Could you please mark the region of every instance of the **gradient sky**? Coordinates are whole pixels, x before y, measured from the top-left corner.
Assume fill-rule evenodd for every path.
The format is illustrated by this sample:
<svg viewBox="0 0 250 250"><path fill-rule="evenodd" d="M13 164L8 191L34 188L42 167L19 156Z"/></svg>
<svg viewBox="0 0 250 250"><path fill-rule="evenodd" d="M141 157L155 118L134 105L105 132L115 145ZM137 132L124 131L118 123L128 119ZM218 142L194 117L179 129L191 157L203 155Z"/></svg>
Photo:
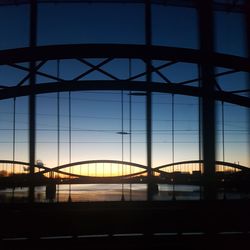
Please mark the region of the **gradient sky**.
<svg viewBox="0 0 250 250"><path fill-rule="evenodd" d="M142 4L40 4L38 8L38 45L78 43L115 43L144 44L144 10ZM106 91L71 92L72 112L72 149L71 162L98 159L122 160L121 135L117 134L121 129L121 91ZM197 14L195 9L153 5L152 10L152 40L154 45L163 45L198 49L198 39ZM198 114L198 98L175 95L174 105L175 113L174 119L175 139L175 161L199 159ZM37 95L37 149L36 157L44 162L47 166L52 167L57 165L58 144L57 131L57 93ZM172 162L172 94L153 94L153 167ZM247 144L247 109L229 104L225 104L225 161L234 162L250 166ZM217 52L242 56L246 56L246 51L244 25L244 19L242 15L228 12L215 12L215 48ZM27 5L0 7L0 29L1 33L0 50L28 46L29 10ZM145 107L145 96L132 96L132 153L131 157L133 162L146 164ZM13 135L13 99L0 101L0 159L13 159L13 147L12 143ZM28 97L17 98L15 160L28 161ZM68 93L60 93L60 164L69 163L69 130ZM195 64L179 63L161 71L174 83L197 78L197 68ZM232 90L245 88L248 76L242 72L233 74L217 78L218 82L224 90ZM60 78L71 79L89 68L74 60L65 60L60 62ZM1 84L12 86L27 73L5 66L0 66ZM129 61L121 59L112 62L102 68L123 79L129 76ZM221 103L217 102L217 159L222 161L221 108ZM124 131L129 132L129 93L124 90ZM132 76L143 71L145 66L140 60L131 60ZM56 74L57 61L50 61L41 68L41 72ZM124 135L124 150L123 159L129 161L129 135ZM109 79L101 73L95 72L85 78L90 80ZM51 81L44 77L37 77L38 84ZM153 81L162 81L159 76L153 74ZM91 63L98 64L101 60L92 58ZM153 61L155 67L165 62ZM222 72L228 69L217 68L216 72ZM192 86L198 86L196 81Z"/></svg>

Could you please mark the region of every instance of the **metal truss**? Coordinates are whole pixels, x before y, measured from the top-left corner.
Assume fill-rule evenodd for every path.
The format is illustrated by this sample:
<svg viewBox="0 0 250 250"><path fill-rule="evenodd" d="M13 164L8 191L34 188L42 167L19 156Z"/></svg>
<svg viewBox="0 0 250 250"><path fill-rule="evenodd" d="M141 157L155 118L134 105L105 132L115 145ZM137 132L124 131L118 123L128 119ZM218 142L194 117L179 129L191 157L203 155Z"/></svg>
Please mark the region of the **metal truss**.
<svg viewBox="0 0 250 250"><path fill-rule="evenodd" d="M250 73L249 58L245 58L215 53L213 46L213 12L219 10L229 12L241 12L245 14L247 26L249 28L249 1L229 1L223 4L219 1L207 0L154 0L90 1L29 0L11 1L0 0L0 5L21 4L30 4L30 37L29 48L23 48L0 51L0 65L8 66L27 73L22 78L11 84L0 82L0 100L26 95L29 99L29 156L30 176L31 180L34 175L36 140L35 136L36 126L35 120L36 116L36 94L67 91L92 90L121 90L138 91L145 96L146 111L147 151L148 200L152 197L151 189L152 165L152 102L151 93L158 92L185 95L200 97L201 103L202 147L204 166L204 198L211 201L216 198L215 171L215 100L231 103L250 108L250 84L243 89L238 87L236 82L233 91L225 91L216 78L238 72ZM100 44L37 46L37 21L38 3L72 3L74 2L97 3L144 3L145 39L145 45ZM198 17L199 37L199 50L158 46L152 46L151 4L157 4L196 8ZM44 72L43 67L51 61L61 61L69 59L75 60L83 65L84 70L79 72L70 79L66 79L59 74L48 72ZM126 77L122 77L106 68L117 59L141 61L143 67L139 73ZM198 76L193 79L186 79L181 82L172 82L167 73L169 68L180 63L189 63L197 66ZM103 75L103 80L89 80L92 72L97 72ZM29 188L29 201L34 202L34 187L32 183ZM225 68L225 72L217 73L213 70L217 67ZM38 76L47 78L46 82L37 82ZM157 75L160 81L154 81L153 74ZM98 63L93 63L91 59L98 59ZM246 29L248 40L250 32Z"/></svg>
<svg viewBox="0 0 250 250"><path fill-rule="evenodd" d="M0 51L0 65L7 65L21 71L28 72L26 76L10 86L0 82L0 99L12 98L22 96L28 96L32 94L37 94L68 91L91 90L119 90L146 91L179 94L200 97L206 95L201 87L197 86L190 86L190 84L197 83L203 78L188 79L181 82L174 82L170 81L166 73L161 71L179 63L192 63L198 66L203 63L202 53L198 50L168 47L139 45L127 45L99 44L97 45L68 45L46 46L31 48L25 48ZM246 58L215 53L211 55L210 62L216 67L228 68L223 72L212 75L214 78L239 72L250 72L250 67L249 60ZM114 62L115 59L134 60L139 60L146 65L147 60L156 61L160 61L161 65L156 66L151 63L150 68L138 73L126 78L118 76L102 68ZM53 74L41 71L41 68L50 61L57 60L65 60L68 59L73 59L88 67L88 69L68 80ZM231 91L224 91L216 81L213 95L214 99L247 107L250 107L250 102L249 97L238 94L250 92L249 88L243 89L237 89L237 84L235 89ZM26 84L32 75L28 66L23 66L23 64L31 61L37 62L34 70L36 75L46 77L50 82L39 83L32 87ZM161 81L148 84L146 80L139 79L145 77L148 72L157 74ZM89 80L88 76L94 72L100 72L107 80ZM93 64L89 59L99 59L98 64Z"/></svg>
<svg viewBox="0 0 250 250"><path fill-rule="evenodd" d="M146 173L148 166L132 162L123 161L115 160L88 160L84 161L74 162L58 166L51 168L45 167L47 166L37 164L34 166L36 170L35 173L37 175L41 175L55 173L61 174L65 175L69 177L75 177L79 178L88 176L64 171L64 169L75 167L87 167L91 164L119 164L124 166L128 166L135 167L141 170L137 172L123 175L122 176L118 175L113 177L114 178L120 177L125 178L141 175ZM152 171L158 174L163 174L166 172L162 169L172 169L173 166L185 166L188 164L195 164L199 165L205 162L202 160L187 160L189 161L184 161L171 163L162 165L152 168ZM230 162L216 161L215 164L221 166L228 167L242 171L245 173L250 173L249 167ZM14 164L16 165L20 165L29 167L31 165L27 162L18 161L4 160L0 160L0 163L9 165L10 167ZM95 178L104 178L103 176L101 177L96 176ZM106 177L109 178L111 177Z"/></svg>

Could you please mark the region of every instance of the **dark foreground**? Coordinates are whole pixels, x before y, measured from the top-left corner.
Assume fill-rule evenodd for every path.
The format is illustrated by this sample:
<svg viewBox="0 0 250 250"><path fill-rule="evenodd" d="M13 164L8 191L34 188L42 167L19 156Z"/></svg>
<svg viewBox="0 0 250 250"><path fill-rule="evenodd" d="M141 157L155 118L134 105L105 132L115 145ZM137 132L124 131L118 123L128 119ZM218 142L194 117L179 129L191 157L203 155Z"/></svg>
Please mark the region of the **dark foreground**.
<svg viewBox="0 0 250 250"><path fill-rule="evenodd" d="M0 204L1 213L0 236L0 249L99 249L212 249L243 249L250 244L250 201L213 201L212 202L198 201L149 202L106 202L46 204Z"/></svg>

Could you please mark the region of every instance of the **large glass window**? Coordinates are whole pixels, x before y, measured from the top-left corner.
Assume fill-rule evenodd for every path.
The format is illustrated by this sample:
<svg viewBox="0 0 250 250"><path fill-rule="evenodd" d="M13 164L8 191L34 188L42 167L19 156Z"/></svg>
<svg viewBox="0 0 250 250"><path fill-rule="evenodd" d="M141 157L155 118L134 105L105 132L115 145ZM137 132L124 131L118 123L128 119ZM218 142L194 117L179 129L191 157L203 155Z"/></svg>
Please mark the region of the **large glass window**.
<svg viewBox="0 0 250 250"><path fill-rule="evenodd" d="M98 3L58 4L39 4L38 13L38 45L61 44L96 43L125 43L142 44L144 41L144 6L141 4L102 4Z"/></svg>
<svg viewBox="0 0 250 250"><path fill-rule="evenodd" d="M0 44L0 50L16 48L21 47L27 47L29 44L29 6L27 5L21 5L17 6L15 5L13 6L1 6L0 9L0 31L1 35Z"/></svg>
<svg viewBox="0 0 250 250"><path fill-rule="evenodd" d="M197 14L195 8L188 8L168 6L156 5L152 5L152 35L153 35L152 39L154 45L163 45L168 46L190 48L194 48L194 49L198 48L198 31Z"/></svg>
<svg viewBox="0 0 250 250"><path fill-rule="evenodd" d="M240 13L235 13L230 11L214 11L214 22L215 28L214 32L215 36L215 48L216 52L222 53L239 56L246 56L246 39L245 35L246 31L245 20L244 14Z"/></svg>

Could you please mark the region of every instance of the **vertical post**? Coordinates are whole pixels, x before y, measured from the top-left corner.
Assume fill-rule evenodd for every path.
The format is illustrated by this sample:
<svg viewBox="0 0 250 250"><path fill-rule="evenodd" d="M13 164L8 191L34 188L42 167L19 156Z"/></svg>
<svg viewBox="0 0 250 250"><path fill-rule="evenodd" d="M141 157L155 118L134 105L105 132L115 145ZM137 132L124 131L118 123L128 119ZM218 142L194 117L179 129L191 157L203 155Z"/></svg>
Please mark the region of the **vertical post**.
<svg viewBox="0 0 250 250"><path fill-rule="evenodd" d="M122 192L121 201L125 201L124 190L124 185L123 181L124 182L123 178L124 172L124 167L123 163L124 159L124 101L123 90L121 90L121 134L122 142L121 140L122 146L122 167L121 165L122 169Z"/></svg>
<svg viewBox="0 0 250 250"><path fill-rule="evenodd" d="M69 101L69 108L68 106L69 110L69 163L71 163L72 153L72 136L71 131L72 133L71 127L72 129L71 112L71 91L69 91L69 97L68 95ZM70 184L69 185L69 193L68 202L71 202L72 201L71 196L71 174L70 176L69 179ZM70 166L70 175L71 173L72 175L72 166Z"/></svg>
<svg viewBox="0 0 250 250"><path fill-rule="evenodd" d="M14 178L15 172L15 162L14 164L15 158L15 152L16 136L16 97L14 97L13 102L13 153L12 151L13 155L12 154L13 161L13 165L12 172ZM14 199L15 193L15 185L12 190L12 199Z"/></svg>
<svg viewBox="0 0 250 250"><path fill-rule="evenodd" d="M148 201L152 200L152 192L153 188L152 177L152 102L151 83L152 79L151 72L151 60L147 58L146 65L146 80L147 84L146 103L146 127L147 159L147 168L148 166L147 174L148 184L147 193L147 197ZM146 0L145 3L145 40L146 46L151 46L152 42L152 38L151 17L151 0Z"/></svg>
<svg viewBox="0 0 250 250"><path fill-rule="evenodd" d="M172 94L172 110L171 114L172 118L172 130L171 128L172 132L172 164L173 162L172 171L172 182L173 188L172 193L173 191L172 198L174 200L176 199L175 194L175 168L174 164L175 160L175 132L174 128L175 126L174 117L175 119L174 114L175 110L174 109L174 94Z"/></svg>
<svg viewBox="0 0 250 250"><path fill-rule="evenodd" d="M202 159L202 128L201 124L202 112L202 99L203 98L199 97L198 104L198 111L199 129L199 161L203 160ZM199 188L200 190L199 195L200 201L202 198L202 185L201 181L202 175L202 164L200 161L199 166L199 173L200 171L199 180ZM200 89L201 87L201 67L199 63L198 68L198 75L199 81L198 85Z"/></svg>
<svg viewBox="0 0 250 250"><path fill-rule="evenodd" d="M216 199L216 189L215 166L215 103L213 95L214 91L214 68L210 58L213 52L213 17L212 0L206 0L202 1L197 1L198 8L199 22L200 52L201 50L201 86L203 90L202 103L202 143L204 162L204 178L203 182L204 188L204 199L208 200L212 200Z"/></svg>
<svg viewBox="0 0 250 250"><path fill-rule="evenodd" d="M245 5L246 5L245 9L246 21L246 31L247 37L246 36L247 49L248 57L250 60L250 1L245 0ZM249 148L248 152L250 152L250 108L248 108L248 113L247 111L248 119L248 150ZM250 71L248 74L248 89L250 89ZM250 168L250 154L248 154L248 165ZM250 94L248 91L248 96L250 99Z"/></svg>
<svg viewBox="0 0 250 250"><path fill-rule="evenodd" d="M35 71L36 63L33 59L30 62L30 82L29 82L31 90L31 93L29 97L29 153L30 175L29 197L29 199L30 203L34 201L34 186L33 179L34 175L35 155L35 146L36 140L35 135L36 123L35 125L36 116L35 118L36 112L36 97L34 92L34 88L36 83L36 73ZM31 49L36 47L37 41L37 4L36 0L30 0L30 47Z"/></svg>
<svg viewBox="0 0 250 250"><path fill-rule="evenodd" d="M61 165L60 164L60 92L57 92L57 166ZM60 178L58 173L57 176L57 183L58 181L57 188L57 202L59 202L59 189L60 185L59 178ZM57 60L57 76L59 79L60 75L60 60Z"/></svg>
<svg viewBox="0 0 250 250"><path fill-rule="evenodd" d="M132 100L131 89L129 92L129 153L130 169L130 175L132 172L132 168L131 164L132 160ZM130 202L132 199L132 175L130 178L130 190L129 194L130 198ZM132 69L131 64L131 59L129 59L129 78L131 78L131 73Z"/></svg>
<svg viewBox="0 0 250 250"><path fill-rule="evenodd" d="M16 97L14 97L13 102L13 143L12 158L14 162L15 160L15 152L16 136ZM15 173L15 165L13 162L13 167L12 172L14 176Z"/></svg>

